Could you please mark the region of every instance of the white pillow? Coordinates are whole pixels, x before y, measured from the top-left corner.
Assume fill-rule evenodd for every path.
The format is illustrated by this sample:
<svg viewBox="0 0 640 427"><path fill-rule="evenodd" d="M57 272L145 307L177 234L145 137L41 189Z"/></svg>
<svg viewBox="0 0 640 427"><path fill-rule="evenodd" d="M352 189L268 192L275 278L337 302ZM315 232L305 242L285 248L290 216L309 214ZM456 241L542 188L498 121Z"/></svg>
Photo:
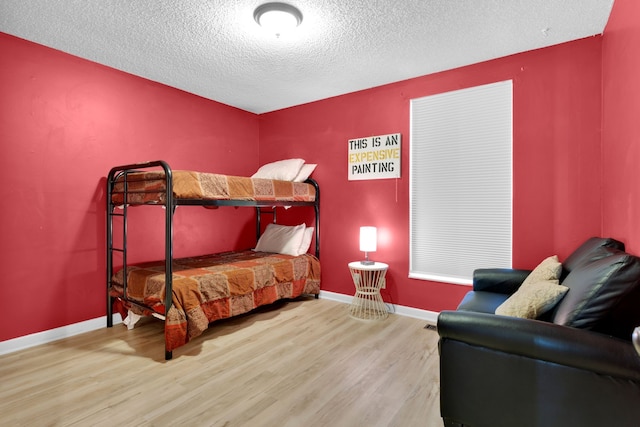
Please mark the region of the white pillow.
<svg viewBox="0 0 640 427"><path fill-rule="evenodd" d="M293 181L304 165L304 159L294 159L282 160L266 164L259 168L257 172L251 178L259 178L279 180L289 181Z"/></svg>
<svg viewBox="0 0 640 427"><path fill-rule="evenodd" d="M304 231L302 240L297 255L302 255L308 252L309 249L312 241L314 229L314 227L306 227Z"/></svg>
<svg viewBox="0 0 640 427"><path fill-rule="evenodd" d="M259 239L254 251L278 253L297 256L303 239L306 226L303 224L296 226L287 226L269 223L264 232Z"/></svg>
<svg viewBox="0 0 640 427"><path fill-rule="evenodd" d="M311 174L317 166L317 164L304 164L297 175L294 179L294 182L303 182L307 179L308 179Z"/></svg>

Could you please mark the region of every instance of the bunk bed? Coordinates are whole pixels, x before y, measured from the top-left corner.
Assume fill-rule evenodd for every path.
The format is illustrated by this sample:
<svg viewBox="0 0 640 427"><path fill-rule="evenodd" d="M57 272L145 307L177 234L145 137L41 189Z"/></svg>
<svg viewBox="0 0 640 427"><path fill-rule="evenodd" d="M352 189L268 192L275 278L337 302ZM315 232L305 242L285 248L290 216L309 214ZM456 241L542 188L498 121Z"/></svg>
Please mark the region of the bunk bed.
<svg viewBox="0 0 640 427"><path fill-rule="evenodd" d="M317 182L310 178L302 182L232 176L190 171L173 171L164 160L113 167L109 172L106 185L107 235L106 244L107 262L107 327L113 327L113 311L120 312L124 319L129 316L151 315L164 321L165 347L165 359L170 360L174 350L202 333L212 321L238 315L281 299L295 298L305 294L318 296L320 288L319 189ZM257 248L185 258L173 258L173 220L177 205L213 207L240 206L255 208ZM132 265L128 264L127 235L129 209L139 205L155 205L164 207L164 259ZM264 238L271 227L278 233L301 235L299 227L304 228L305 243L315 240L314 254L285 250L281 253L269 252L269 244L262 245L262 216L272 215L273 223L266 226ZM312 207L314 212L314 227L276 225L276 207ZM117 227L123 233L114 238L114 231Z"/></svg>

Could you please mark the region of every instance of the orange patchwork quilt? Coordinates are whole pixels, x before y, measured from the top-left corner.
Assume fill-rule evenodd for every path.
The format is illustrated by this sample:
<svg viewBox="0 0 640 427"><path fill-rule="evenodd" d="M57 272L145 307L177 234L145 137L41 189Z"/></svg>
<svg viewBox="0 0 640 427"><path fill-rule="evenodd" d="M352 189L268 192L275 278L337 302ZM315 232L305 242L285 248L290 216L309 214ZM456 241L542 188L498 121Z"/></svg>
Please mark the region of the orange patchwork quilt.
<svg viewBox="0 0 640 427"><path fill-rule="evenodd" d="M166 347L169 352L183 345L207 329L210 322L238 315L284 298L294 298L304 294L318 294L320 290L320 263L316 257L310 254L294 256L246 250L239 252L226 252L198 257L175 259L173 265L173 305L166 315L165 332ZM157 313L165 314L164 300L165 286L164 260L127 267L127 297L133 304L122 301L124 306L139 314L152 314L148 311L136 305L135 301L142 303ZM120 298L123 290L122 282L123 274L122 269L113 276L111 295Z"/></svg>
<svg viewBox="0 0 640 427"><path fill-rule="evenodd" d="M294 201L311 202L315 200L316 194L315 187L307 183L243 177L179 170L172 173L174 197L180 199L213 200L285 201ZM164 171L153 171L151 172L139 172L128 174L127 181L128 199L127 203L132 204L154 203L159 204L164 203L165 193ZM124 204L124 180L121 176L117 181L112 192L112 201L117 205Z"/></svg>
<svg viewBox="0 0 640 427"><path fill-rule="evenodd" d="M248 250L237 252L230 252L173 260L173 305L166 315L165 330L166 349L170 351L185 344L208 328L210 322L245 313L255 308L286 298L294 298L304 294L318 294L320 289L320 264L318 259L310 254L293 256ZM133 303L119 301L126 307L139 314L151 314L151 312L135 305L136 301L142 303L157 313L165 314L164 299L165 285L164 260L127 267L127 296ZM111 295L120 299L123 293L123 270L113 276Z"/></svg>

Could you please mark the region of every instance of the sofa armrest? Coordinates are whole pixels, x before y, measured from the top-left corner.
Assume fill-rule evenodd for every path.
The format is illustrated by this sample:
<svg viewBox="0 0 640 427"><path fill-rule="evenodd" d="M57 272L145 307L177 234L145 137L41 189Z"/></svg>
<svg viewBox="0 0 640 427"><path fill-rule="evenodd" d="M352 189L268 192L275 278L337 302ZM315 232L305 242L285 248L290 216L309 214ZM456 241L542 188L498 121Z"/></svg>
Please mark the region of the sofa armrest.
<svg viewBox="0 0 640 427"><path fill-rule="evenodd" d="M482 269L476 269L473 273L473 290L477 291L492 292L504 294L513 294L531 272L530 270L494 268L484 268Z"/></svg>
<svg viewBox="0 0 640 427"><path fill-rule="evenodd" d="M557 325L548 322L464 311L444 311L439 314L437 328L441 339L449 339L488 349L544 361L615 377L640 381L640 358L630 342L589 331Z"/></svg>

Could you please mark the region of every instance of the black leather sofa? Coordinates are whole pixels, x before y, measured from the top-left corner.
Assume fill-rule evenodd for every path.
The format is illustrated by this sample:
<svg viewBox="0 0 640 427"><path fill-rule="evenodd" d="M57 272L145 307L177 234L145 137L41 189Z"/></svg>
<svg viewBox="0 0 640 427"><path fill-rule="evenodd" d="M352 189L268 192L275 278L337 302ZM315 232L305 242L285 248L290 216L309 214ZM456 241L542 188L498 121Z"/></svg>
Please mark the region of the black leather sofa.
<svg viewBox="0 0 640 427"><path fill-rule="evenodd" d="M610 426L640 426L640 357L631 343L632 328L640 325L640 259L624 252L624 244L613 239L590 238L562 263L561 284L570 287L562 300L541 318L536 320L496 315L494 310L514 293L530 272L522 270L482 269L474 272L473 290L464 297L457 310L441 312L438 319L440 366L440 407L445 426L499 427Z"/></svg>

